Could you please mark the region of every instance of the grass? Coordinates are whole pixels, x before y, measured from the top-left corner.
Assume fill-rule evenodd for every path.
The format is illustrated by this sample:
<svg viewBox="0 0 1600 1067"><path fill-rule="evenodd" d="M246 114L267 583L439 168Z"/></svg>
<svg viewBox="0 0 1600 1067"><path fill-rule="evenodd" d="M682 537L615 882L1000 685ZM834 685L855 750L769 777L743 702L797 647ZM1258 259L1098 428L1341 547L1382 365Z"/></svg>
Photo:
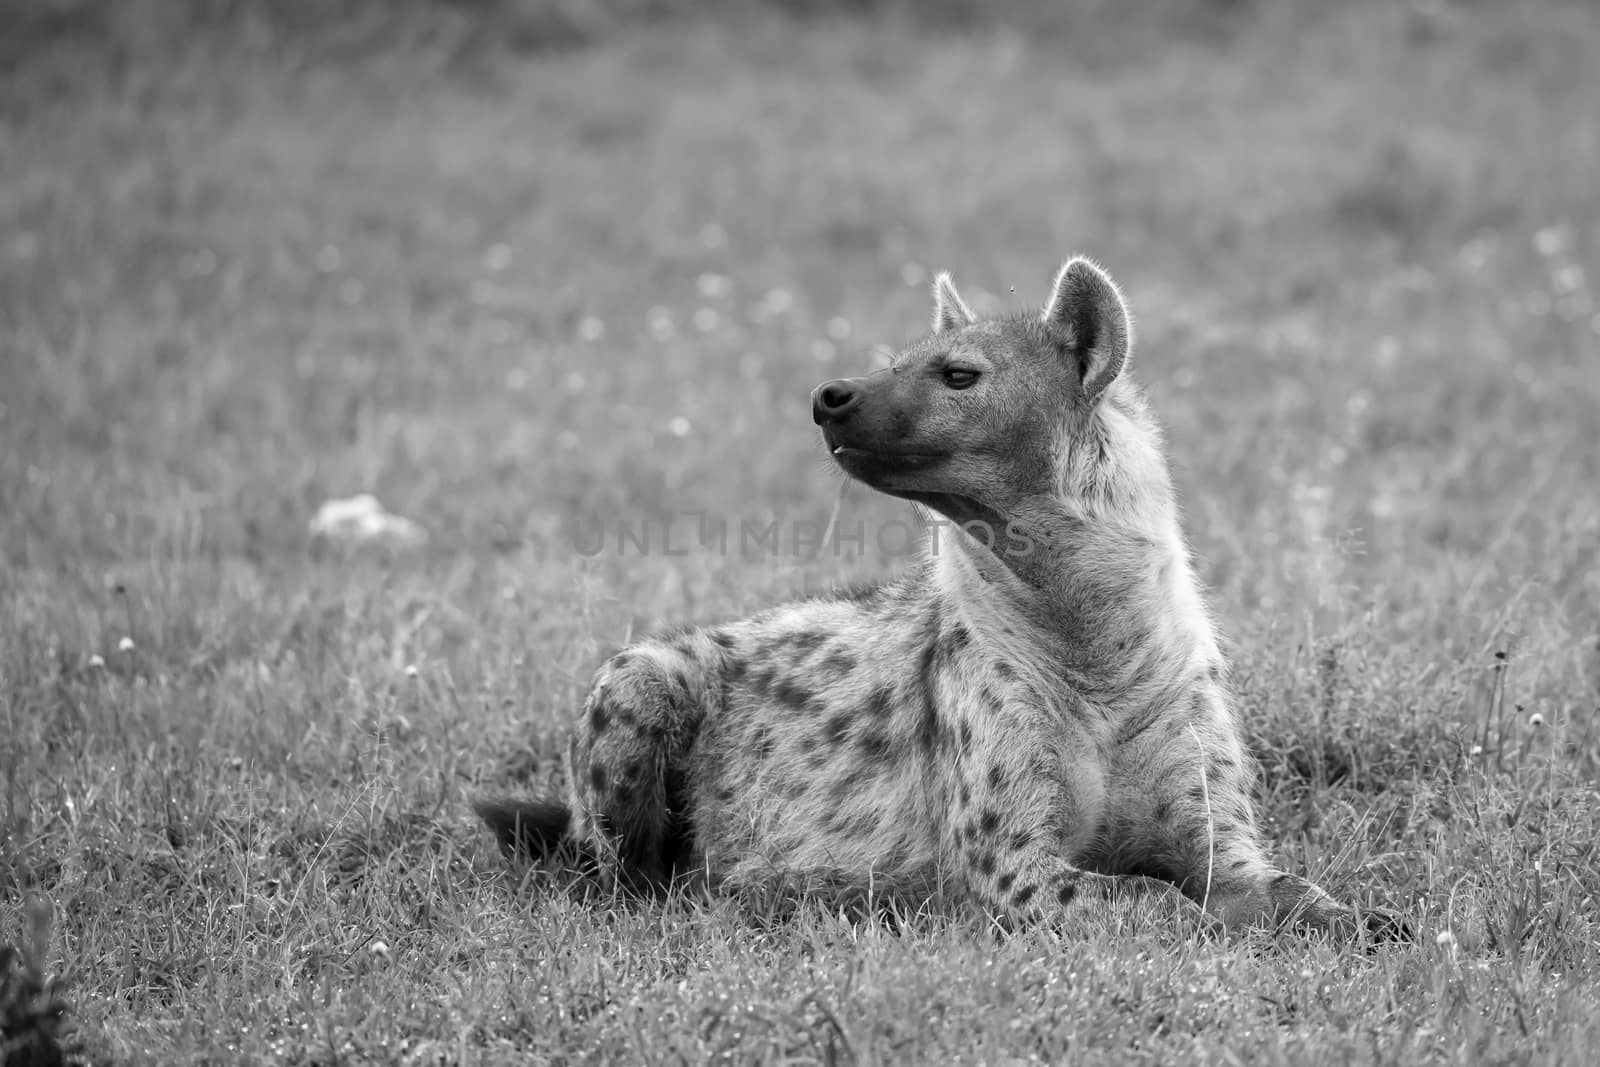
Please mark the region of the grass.
<svg viewBox="0 0 1600 1067"><path fill-rule="evenodd" d="M63 977L86 1056L114 1063L959 1062L1584 1063L1599 1036L1600 510L1597 126L1600 19L1588 4L1524 4L1176 5L1134 21L1098 8L1054 28L911 26L907 15L623 20L582 48L517 47L413 12L324 35L242 14L184 32L58 22L0 75L0 943L30 943L29 900L48 900L55 917L44 971ZM794 550L796 522L826 523L840 491L807 419L808 389L922 328L931 271L948 266L979 311L1042 300L1055 266L1076 249L1100 258L1126 287L1141 325L1135 365L1167 427L1190 532L1228 633L1276 850L1346 900L1400 904L1422 931L1417 944L1362 953L1304 939L1211 941L1149 912L1086 915L1076 929L996 939L974 917L924 917L890 930L808 909L773 923L713 900L635 907L583 898L550 872L507 867L470 816L470 798L548 783L589 672L605 651L663 623L723 616L897 566L897 540L834 553ZM308 541L305 524L321 500L365 490L432 531L419 552L344 553ZM876 531L905 512L857 489L842 500L841 529ZM658 540L579 552L579 531L627 528ZM733 524L728 551L696 541L697 510ZM739 551L738 527L776 521L785 543Z"/></svg>

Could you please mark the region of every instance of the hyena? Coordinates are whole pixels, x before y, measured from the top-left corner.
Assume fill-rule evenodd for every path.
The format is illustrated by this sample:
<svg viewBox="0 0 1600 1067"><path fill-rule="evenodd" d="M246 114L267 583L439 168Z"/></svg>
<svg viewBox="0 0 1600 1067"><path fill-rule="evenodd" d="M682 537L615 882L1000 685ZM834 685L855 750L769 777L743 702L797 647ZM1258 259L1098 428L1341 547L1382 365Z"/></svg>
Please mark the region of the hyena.
<svg viewBox="0 0 1600 1067"><path fill-rule="evenodd" d="M564 841L608 878L636 887L664 886L689 873L715 886L917 886L971 901L1007 925L1049 919L1084 901L1167 883L1225 925L1294 923L1350 935L1356 915L1315 885L1272 864L1264 850L1251 800L1253 765L1242 742L1223 657L1182 533L1158 426L1127 370L1134 335L1124 301L1112 279L1089 259L1073 258L1060 271L1042 313L976 318L944 273L934 283L933 331L876 373L818 385L811 402L827 451L849 477L932 512L934 542L911 570L873 587L788 604L737 622L684 629L628 647L599 668L568 752L566 801L483 803L478 810L507 848L546 854Z"/></svg>

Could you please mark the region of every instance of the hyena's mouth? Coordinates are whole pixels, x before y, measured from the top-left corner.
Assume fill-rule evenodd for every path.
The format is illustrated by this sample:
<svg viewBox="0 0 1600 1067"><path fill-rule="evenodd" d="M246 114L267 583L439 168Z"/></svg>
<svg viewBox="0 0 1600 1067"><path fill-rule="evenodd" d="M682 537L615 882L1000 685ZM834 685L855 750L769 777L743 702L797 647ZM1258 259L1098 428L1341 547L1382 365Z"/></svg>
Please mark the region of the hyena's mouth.
<svg viewBox="0 0 1600 1067"><path fill-rule="evenodd" d="M906 475L922 472L944 460L946 456L932 454L868 449L847 445L833 445L829 442L830 451L835 461L848 475L876 488L889 489L885 483L894 481L897 475Z"/></svg>
<svg viewBox="0 0 1600 1067"><path fill-rule="evenodd" d="M890 466L901 466L909 468L917 468L930 465L946 457L934 454L903 452L889 452L867 449L851 446L839 445L832 448L832 455L841 463L865 461Z"/></svg>

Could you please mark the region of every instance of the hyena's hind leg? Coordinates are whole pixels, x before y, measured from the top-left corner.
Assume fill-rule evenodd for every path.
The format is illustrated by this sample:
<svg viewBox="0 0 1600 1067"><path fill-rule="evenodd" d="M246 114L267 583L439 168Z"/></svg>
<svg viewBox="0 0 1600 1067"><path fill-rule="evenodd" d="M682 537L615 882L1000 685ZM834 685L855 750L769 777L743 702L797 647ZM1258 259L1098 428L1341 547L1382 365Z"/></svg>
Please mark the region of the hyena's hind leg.
<svg viewBox="0 0 1600 1067"><path fill-rule="evenodd" d="M693 800L688 772L689 754L703 718L714 701L720 700L722 649L703 632L691 631L666 639L643 643L617 654L598 671L568 756L570 836L594 854L603 876L635 889L661 888L686 871L694 849L690 815Z"/></svg>

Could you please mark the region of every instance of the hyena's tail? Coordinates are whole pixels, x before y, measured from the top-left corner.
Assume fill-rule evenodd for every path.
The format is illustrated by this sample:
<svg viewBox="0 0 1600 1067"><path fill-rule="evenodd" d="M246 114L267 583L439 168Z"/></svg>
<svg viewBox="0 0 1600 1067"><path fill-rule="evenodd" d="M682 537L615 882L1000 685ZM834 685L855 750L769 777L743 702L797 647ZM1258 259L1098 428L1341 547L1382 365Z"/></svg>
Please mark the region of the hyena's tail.
<svg viewBox="0 0 1600 1067"><path fill-rule="evenodd" d="M571 812L566 804L551 799L531 800L478 800L474 805L475 812L492 830L503 852L510 858L524 857L538 861L564 859L576 867L591 867L594 858L568 836L572 821Z"/></svg>

